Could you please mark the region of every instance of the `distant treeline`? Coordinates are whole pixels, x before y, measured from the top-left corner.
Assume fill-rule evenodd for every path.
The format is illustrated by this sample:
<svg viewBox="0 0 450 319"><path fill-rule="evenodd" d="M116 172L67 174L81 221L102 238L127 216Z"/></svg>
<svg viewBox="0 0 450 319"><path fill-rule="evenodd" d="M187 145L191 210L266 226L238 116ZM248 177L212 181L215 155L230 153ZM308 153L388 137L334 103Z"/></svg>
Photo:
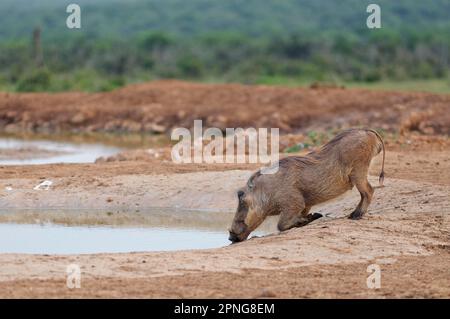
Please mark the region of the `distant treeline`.
<svg viewBox="0 0 450 319"><path fill-rule="evenodd" d="M187 39L160 32L147 32L131 39L87 39L83 37L62 41L44 41L38 44L40 38L9 42L0 44L0 87L20 91L38 91L85 90L94 91L109 90L131 82L161 78L175 78L214 81L237 81L247 83L261 83L282 78L311 81L355 81L370 82L388 79L394 80L441 78L448 76L450 44L450 34L434 33L396 33L383 30L375 30L369 38L360 38L343 35L319 38L311 34L293 34L285 37L263 38L254 38L238 33L213 33Z"/></svg>
<svg viewBox="0 0 450 319"><path fill-rule="evenodd" d="M247 83L273 83L287 81L351 81L366 82L437 78L447 77L450 63L450 0L413 1L409 0L378 0L382 13L382 29L370 30L365 25L367 4L373 2L368 0L166 0L77 0L82 9L82 29L70 31L65 25L67 2L58 0L1 0L0 6L0 90L35 91L87 90L92 91L109 90L128 83L161 78L175 78L222 82L235 81Z"/></svg>

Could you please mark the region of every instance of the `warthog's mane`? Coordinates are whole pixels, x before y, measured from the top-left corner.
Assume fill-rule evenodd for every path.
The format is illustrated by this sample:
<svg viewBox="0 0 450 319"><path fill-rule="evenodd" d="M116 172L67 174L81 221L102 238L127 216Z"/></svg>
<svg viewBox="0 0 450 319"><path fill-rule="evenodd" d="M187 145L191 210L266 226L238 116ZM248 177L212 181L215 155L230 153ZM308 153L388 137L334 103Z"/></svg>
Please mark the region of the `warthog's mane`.
<svg viewBox="0 0 450 319"><path fill-rule="evenodd" d="M308 153L304 156L292 156L284 158L280 160L280 167L288 166L293 163L296 163L302 165L310 165L317 164L326 159L328 159L333 155L337 155L335 147L339 143L340 143L343 138L349 135L359 129L348 129L341 132L337 135L331 140L329 142L322 146L317 150L312 151Z"/></svg>
<svg viewBox="0 0 450 319"><path fill-rule="evenodd" d="M348 129L343 131L338 134L326 144L322 146L317 150L308 153L304 156L290 156L283 158L279 160L279 168L287 168L292 165L305 166L309 166L319 164L324 161L332 158L336 156L339 156L339 152L336 152L336 147L342 140L342 139L356 131L369 131L366 129ZM250 189L254 186L254 180L263 174L258 170L250 177L247 184Z"/></svg>

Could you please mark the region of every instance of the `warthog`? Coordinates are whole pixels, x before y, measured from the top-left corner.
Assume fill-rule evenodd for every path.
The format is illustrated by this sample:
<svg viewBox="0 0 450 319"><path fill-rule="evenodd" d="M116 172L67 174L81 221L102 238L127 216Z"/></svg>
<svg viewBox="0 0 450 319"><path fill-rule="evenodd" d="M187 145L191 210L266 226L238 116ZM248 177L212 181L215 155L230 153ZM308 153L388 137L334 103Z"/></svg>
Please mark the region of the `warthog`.
<svg viewBox="0 0 450 319"><path fill-rule="evenodd" d="M321 214L309 214L311 207L334 198L342 194L356 186L362 199L348 218L359 219L366 213L374 192L367 179L368 170L372 158L383 150L383 157L381 173L379 179L380 187L383 183L385 154L384 142L381 137L376 131L368 129L350 129L340 133L318 150L309 153L305 156L292 156L284 158L279 161L279 170L273 174L263 174L259 170L251 176L246 185L237 192L238 200L238 206L230 231L229 240L233 242L243 241L262 223L267 216L280 215L277 229L281 231L303 226L322 216Z"/></svg>

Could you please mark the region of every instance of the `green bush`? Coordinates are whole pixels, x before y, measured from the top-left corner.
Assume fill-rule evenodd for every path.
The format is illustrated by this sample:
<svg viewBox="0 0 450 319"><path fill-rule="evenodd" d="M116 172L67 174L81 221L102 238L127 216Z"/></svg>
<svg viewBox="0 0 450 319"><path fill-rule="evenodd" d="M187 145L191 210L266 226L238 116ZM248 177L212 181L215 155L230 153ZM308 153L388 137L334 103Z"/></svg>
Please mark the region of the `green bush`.
<svg viewBox="0 0 450 319"><path fill-rule="evenodd" d="M22 92L30 92L43 91L50 90L51 86L51 75L50 71L45 68L42 68L34 70L28 74L24 75L18 82L16 87L17 91Z"/></svg>
<svg viewBox="0 0 450 319"><path fill-rule="evenodd" d="M179 70L182 77L192 78L196 78L200 77L203 73L203 71L204 71L202 62L197 57L189 55L185 56L182 56L177 62L177 66Z"/></svg>

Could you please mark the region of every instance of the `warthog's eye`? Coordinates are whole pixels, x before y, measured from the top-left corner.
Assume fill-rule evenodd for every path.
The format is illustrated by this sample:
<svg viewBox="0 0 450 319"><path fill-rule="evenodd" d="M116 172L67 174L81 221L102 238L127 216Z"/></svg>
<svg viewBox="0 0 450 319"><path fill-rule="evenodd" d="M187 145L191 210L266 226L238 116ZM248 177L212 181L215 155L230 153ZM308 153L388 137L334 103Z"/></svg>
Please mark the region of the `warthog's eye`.
<svg viewBox="0 0 450 319"><path fill-rule="evenodd" d="M244 191L240 190L237 192L238 199L239 198L241 200L245 194Z"/></svg>
<svg viewBox="0 0 450 319"><path fill-rule="evenodd" d="M230 234L233 234L237 235L242 233L246 230L247 226L244 222L245 221L236 221L236 223L234 223L232 229L230 230Z"/></svg>

